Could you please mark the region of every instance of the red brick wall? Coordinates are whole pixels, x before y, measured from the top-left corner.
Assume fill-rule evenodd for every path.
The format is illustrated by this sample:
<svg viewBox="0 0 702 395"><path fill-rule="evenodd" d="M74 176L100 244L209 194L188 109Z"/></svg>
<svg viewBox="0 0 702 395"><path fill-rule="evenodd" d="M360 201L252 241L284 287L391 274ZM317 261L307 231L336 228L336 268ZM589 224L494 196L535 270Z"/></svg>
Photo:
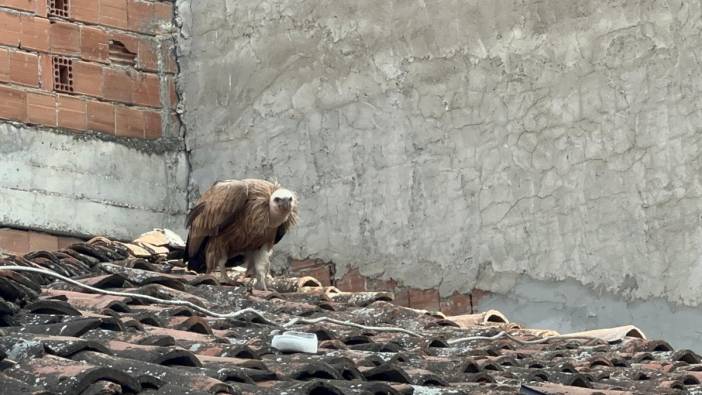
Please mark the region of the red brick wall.
<svg viewBox="0 0 702 395"><path fill-rule="evenodd" d="M317 260L306 259L308 260L292 260L291 271L296 275L307 275L317 278L324 285L333 285L343 291L353 292L368 291L392 291L395 296L394 304L419 309L435 311L440 311L448 315L455 315L476 312L474 306L478 299L486 293L477 289L468 294L462 294L455 292L447 297L441 297L437 289L419 289L403 286L393 279L385 280L363 276L358 269L353 268L340 277L335 275L335 268L333 264Z"/></svg>
<svg viewBox="0 0 702 395"><path fill-rule="evenodd" d="M57 236L44 233L6 228L0 228L0 253L7 253L17 255L23 255L29 252L39 250L54 251L83 240L76 238Z"/></svg>
<svg viewBox="0 0 702 395"><path fill-rule="evenodd" d="M80 131L93 131L119 136L151 139L160 137L165 126L175 118L173 114L177 103L174 79L177 69L173 39L168 31L174 16L172 1L139 0L5 0L0 3L0 119ZM51 4L67 4L63 9L52 8Z"/></svg>

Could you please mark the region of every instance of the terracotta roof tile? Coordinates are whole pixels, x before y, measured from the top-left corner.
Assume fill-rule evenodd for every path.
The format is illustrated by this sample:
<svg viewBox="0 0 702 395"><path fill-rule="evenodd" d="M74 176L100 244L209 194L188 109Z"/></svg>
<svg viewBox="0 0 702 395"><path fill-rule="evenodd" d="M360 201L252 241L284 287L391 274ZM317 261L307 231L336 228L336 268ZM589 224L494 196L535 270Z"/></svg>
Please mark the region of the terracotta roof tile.
<svg viewBox="0 0 702 395"><path fill-rule="evenodd" d="M30 358L2 372L6 375L26 383L30 382L41 388L57 393L80 393L96 382L106 380L113 382L125 390L136 392L142 390L139 382L121 370L60 357L47 354L39 358Z"/></svg>
<svg viewBox="0 0 702 395"><path fill-rule="evenodd" d="M8 394L21 394L44 395L49 395L53 393L41 388L35 385L31 385L24 381L10 377L4 374L5 373L0 373L0 381L2 384L3 391Z"/></svg>
<svg viewBox="0 0 702 395"><path fill-rule="evenodd" d="M674 350L666 341L648 340L637 327L628 326L561 335L552 331L524 328L497 311L448 317L438 312L395 306L391 292L342 292L311 277L276 277L270 292L250 291L240 273L223 283L214 276L188 273L179 259L183 243L166 230L148 232L137 241L125 244L100 237L56 251L40 251L21 257L0 258L0 265L46 268L98 289L136 293L168 300L188 301L195 306L179 306L153 302L147 298L105 295L43 274L0 270L0 380L9 393L80 393L198 394L211 393L270 394L288 393L315 394L588 394L671 393L702 391L702 364L698 355L688 350ZM293 320L323 317L373 327L396 327L419 333L421 337L329 322L298 323L287 329L317 334L320 350L315 354L280 352L271 347L272 336L282 329L269 321L280 324ZM205 316L197 306L223 314L250 307L264 313L265 319L250 312L233 319ZM455 339L474 336L501 337L453 343ZM546 336L558 337L541 341Z"/></svg>

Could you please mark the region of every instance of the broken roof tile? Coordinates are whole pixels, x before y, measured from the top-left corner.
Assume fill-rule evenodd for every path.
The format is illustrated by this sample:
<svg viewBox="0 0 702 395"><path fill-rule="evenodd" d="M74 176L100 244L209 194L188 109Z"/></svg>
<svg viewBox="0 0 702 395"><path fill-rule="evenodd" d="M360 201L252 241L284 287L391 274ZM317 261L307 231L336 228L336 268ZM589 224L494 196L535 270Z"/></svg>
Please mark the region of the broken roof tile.
<svg viewBox="0 0 702 395"><path fill-rule="evenodd" d="M175 249L185 249L185 243L180 236L167 229L160 229L160 228L141 234L134 242L142 242L161 247L169 247Z"/></svg>

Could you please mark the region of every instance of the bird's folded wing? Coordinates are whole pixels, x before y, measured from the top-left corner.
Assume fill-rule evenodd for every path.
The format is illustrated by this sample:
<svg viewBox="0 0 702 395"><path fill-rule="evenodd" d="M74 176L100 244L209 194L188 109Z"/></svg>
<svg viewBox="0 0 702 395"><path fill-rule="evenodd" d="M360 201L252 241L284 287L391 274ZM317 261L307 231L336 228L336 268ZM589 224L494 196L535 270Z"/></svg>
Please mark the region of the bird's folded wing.
<svg viewBox="0 0 702 395"><path fill-rule="evenodd" d="M205 192L196 206L191 210L186 219L186 226L203 235L217 235L225 228L232 223L241 212L245 205L248 198L248 190L247 183L239 180L231 180L217 183Z"/></svg>

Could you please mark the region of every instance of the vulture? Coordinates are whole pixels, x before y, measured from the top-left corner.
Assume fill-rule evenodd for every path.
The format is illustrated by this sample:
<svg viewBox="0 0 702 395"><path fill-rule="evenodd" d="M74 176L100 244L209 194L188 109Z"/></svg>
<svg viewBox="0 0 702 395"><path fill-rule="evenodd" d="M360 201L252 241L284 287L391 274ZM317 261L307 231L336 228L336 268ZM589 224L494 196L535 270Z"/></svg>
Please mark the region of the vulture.
<svg viewBox="0 0 702 395"><path fill-rule="evenodd" d="M217 181L204 193L186 217L187 236L185 258L189 269L199 272L211 273L218 268L226 279L226 262L231 258L243 256L249 274L255 274L255 288L267 290L266 282L270 275L270 257L273 246L279 242L290 228L298 221L297 199L294 193L282 187L276 182L256 179Z"/></svg>

